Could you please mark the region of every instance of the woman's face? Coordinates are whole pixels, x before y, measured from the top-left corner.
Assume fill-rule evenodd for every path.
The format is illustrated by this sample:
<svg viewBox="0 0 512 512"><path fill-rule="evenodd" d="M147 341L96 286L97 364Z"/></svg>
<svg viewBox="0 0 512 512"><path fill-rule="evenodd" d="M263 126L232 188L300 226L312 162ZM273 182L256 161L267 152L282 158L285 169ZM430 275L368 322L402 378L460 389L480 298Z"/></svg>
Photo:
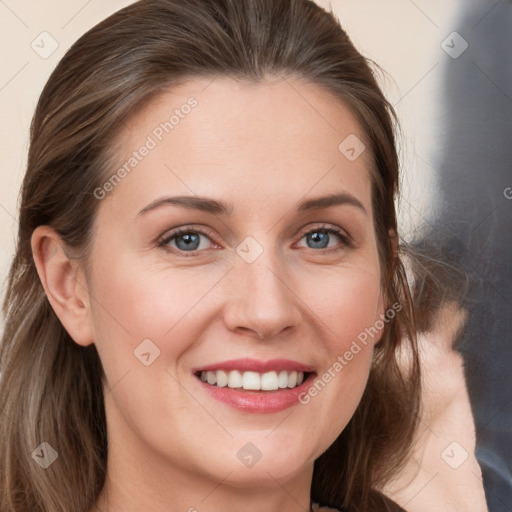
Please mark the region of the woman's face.
<svg viewBox="0 0 512 512"><path fill-rule="evenodd" d="M130 471L155 471L155 479L173 470L244 485L311 475L313 462L335 440L356 410L367 381L374 343L381 337L375 328L384 312L381 295L379 263L371 203L370 154L361 144L364 137L352 113L323 89L288 78L243 85L227 78L196 79L161 95L127 121L116 144L117 166L111 169L112 178L96 193L99 207L90 257L92 268L87 280L91 326L106 376L105 397L111 455L116 452Z"/></svg>

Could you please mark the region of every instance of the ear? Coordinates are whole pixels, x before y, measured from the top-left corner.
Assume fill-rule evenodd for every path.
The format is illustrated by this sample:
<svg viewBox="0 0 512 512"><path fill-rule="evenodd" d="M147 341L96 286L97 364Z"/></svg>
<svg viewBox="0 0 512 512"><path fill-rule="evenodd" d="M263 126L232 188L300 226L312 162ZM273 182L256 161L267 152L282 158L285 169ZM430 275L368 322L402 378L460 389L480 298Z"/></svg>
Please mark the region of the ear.
<svg viewBox="0 0 512 512"><path fill-rule="evenodd" d="M67 256L66 247L61 238L55 230L48 226L38 226L34 231L31 238L31 249L37 271L47 297L54 311L62 324L73 340L78 344L84 346L92 344L94 339L90 311L90 299L82 269L78 261Z"/></svg>

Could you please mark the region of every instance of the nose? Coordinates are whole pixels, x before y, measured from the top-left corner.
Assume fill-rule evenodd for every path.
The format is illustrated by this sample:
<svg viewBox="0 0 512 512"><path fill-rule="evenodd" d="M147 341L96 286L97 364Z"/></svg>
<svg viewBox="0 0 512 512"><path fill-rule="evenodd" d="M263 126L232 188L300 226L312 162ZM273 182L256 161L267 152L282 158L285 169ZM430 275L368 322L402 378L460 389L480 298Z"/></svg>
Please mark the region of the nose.
<svg viewBox="0 0 512 512"><path fill-rule="evenodd" d="M300 306L300 298L294 293L289 271L285 270L284 265L270 250L266 250L251 264L238 257L230 276L228 293L229 297L225 304L224 321L227 328L234 332L245 334L262 339L270 340L274 339L284 332L292 330L300 324L302 317Z"/></svg>

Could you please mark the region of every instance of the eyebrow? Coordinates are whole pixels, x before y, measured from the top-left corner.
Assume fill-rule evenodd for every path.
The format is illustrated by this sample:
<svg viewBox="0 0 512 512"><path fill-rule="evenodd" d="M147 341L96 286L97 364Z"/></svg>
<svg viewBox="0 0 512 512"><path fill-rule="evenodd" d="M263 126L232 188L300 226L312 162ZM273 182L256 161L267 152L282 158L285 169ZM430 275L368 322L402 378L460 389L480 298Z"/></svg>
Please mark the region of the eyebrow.
<svg viewBox="0 0 512 512"><path fill-rule="evenodd" d="M175 205L190 209L199 210L211 214L228 216L233 213L233 206L214 199L198 196L177 196L171 197L170 196L157 199L146 206L138 212L137 217L141 216L151 211L164 205ZM322 209L338 205L346 205L353 206L357 208L367 215L369 215L362 203L354 196L346 192L343 192L306 200L298 205L297 211L301 212L306 211Z"/></svg>
<svg viewBox="0 0 512 512"><path fill-rule="evenodd" d="M346 192L340 192L342 193L333 194L326 196L311 199L301 203L297 209L299 211L304 211L327 208L331 206L340 205L348 205L353 206L361 210L364 214L368 215L367 211L361 202L355 197L353 195Z"/></svg>

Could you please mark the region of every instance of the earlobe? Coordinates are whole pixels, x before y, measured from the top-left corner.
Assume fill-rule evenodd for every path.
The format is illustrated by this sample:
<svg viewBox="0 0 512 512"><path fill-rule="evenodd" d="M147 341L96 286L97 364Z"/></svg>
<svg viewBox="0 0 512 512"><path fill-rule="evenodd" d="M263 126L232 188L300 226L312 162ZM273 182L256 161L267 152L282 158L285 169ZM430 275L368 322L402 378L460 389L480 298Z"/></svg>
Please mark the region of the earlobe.
<svg viewBox="0 0 512 512"><path fill-rule="evenodd" d="M74 341L78 344L84 346L90 345L93 341L89 296L85 280L81 278L81 271L78 261L70 258L66 253L66 248L61 238L55 230L48 226L39 226L34 231L31 238L32 253L37 271L49 302L64 327Z"/></svg>

